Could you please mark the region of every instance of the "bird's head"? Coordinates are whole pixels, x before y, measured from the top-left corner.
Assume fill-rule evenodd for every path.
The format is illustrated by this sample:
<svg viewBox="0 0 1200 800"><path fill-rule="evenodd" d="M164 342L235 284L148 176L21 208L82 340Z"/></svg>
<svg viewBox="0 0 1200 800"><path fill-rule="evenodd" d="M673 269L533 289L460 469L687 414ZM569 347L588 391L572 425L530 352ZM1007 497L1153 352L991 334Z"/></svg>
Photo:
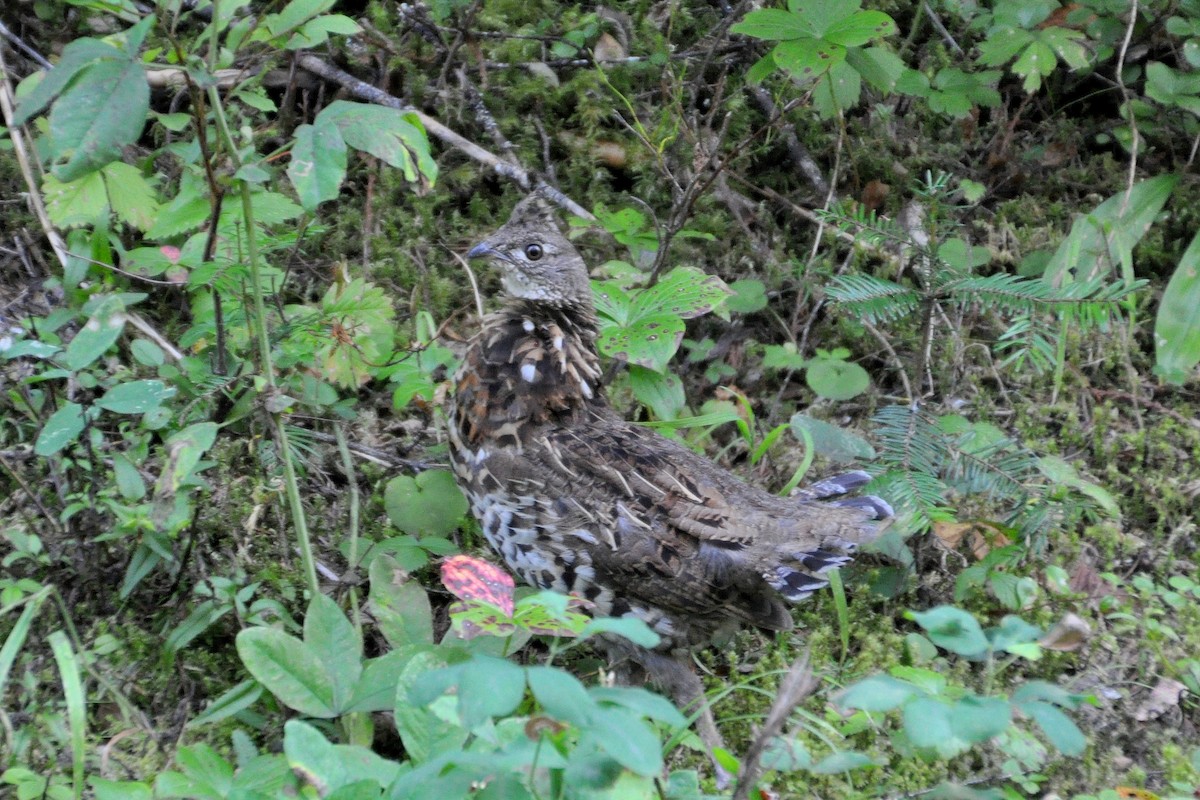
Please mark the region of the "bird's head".
<svg viewBox="0 0 1200 800"><path fill-rule="evenodd" d="M558 306L591 305L591 294L586 265L576 249L559 230L554 211L541 196L534 194L518 202L505 225L469 250L468 258L488 257L500 269L505 290L514 298Z"/></svg>

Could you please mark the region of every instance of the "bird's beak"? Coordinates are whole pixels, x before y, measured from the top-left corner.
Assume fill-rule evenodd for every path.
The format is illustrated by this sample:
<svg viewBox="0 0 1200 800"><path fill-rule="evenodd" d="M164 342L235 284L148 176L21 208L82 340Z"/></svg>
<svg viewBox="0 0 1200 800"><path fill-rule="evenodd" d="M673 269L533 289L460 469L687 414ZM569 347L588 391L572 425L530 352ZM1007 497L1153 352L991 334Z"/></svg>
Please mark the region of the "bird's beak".
<svg viewBox="0 0 1200 800"><path fill-rule="evenodd" d="M467 259L474 259L490 255L495 252L489 240L485 240L477 244L468 251L466 255Z"/></svg>

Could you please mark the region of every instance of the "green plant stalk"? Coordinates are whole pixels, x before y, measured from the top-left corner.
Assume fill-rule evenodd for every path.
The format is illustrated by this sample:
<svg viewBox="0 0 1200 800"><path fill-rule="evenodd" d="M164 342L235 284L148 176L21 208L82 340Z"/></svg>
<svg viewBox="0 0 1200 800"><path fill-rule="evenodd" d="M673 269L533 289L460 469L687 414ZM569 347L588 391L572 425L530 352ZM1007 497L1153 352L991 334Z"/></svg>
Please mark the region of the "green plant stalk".
<svg viewBox="0 0 1200 800"><path fill-rule="evenodd" d="M320 593L311 544L287 432L280 413L269 413L279 447L279 457L283 466L285 488L303 569L311 598ZM243 221L247 238L248 258L251 275L251 292L254 310L254 325L263 377L269 390L274 391L276 387L270 344L266 324L265 302L262 293L261 275L250 186L246 181L239 179ZM207 92L220 136L236 169L241 167L242 163L227 123L216 87L210 87ZM218 3L214 2L214 17L219 13Z"/></svg>
<svg viewBox="0 0 1200 800"><path fill-rule="evenodd" d="M345 422L338 422L333 426L339 453L349 486L349 496L348 523L349 527L348 560L351 574L357 573L358 565L358 543L360 527L360 495L345 429ZM362 632L362 622L358 598L356 582L350 581L349 598L352 620L361 638Z"/></svg>
<svg viewBox="0 0 1200 800"><path fill-rule="evenodd" d="M797 468L792 477L780 492L780 496L787 496L797 487L809 470L815 458L815 449L813 440L810 431L801 429L802 436L805 453L801 463Z"/></svg>
<svg viewBox="0 0 1200 800"><path fill-rule="evenodd" d="M1065 317L1060 316L1060 323L1058 339L1056 345L1056 360L1052 386L1051 405L1056 404L1063 386L1065 366L1066 346L1069 324Z"/></svg>
<svg viewBox="0 0 1200 800"><path fill-rule="evenodd" d="M79 661L66 633L61 630L55 630L48 638L60 675L66 703L68 720L71 736L73 792L76 800L81 800L83 792L87 717L83 686L80 678Z"/></svg>
<svg viewBox="0 0 1200 800"><path fill-rule="evenodd" d="M848 655L849 641L849 630L848 605L844 586L839 569L833 569L827 575L834 601L839 631L839 635L842 648L839 663L843 665Z"/></svg>

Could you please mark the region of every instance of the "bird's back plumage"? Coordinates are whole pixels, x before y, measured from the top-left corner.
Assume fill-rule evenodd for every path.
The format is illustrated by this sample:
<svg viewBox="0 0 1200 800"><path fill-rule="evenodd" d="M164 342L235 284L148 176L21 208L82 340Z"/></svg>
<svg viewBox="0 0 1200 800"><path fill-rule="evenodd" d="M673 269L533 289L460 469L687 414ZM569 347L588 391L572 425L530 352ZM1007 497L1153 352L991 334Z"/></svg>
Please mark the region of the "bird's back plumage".
<svg viewBox="0 0 1200 800"><path fill-rule="evenodd" d="M598 327L583 262L536 197L521 202L506 225L471 251L491 258L501 269L511 297L500 311L487 317L467 348L450 408L451 457L456 475L491 546L524 581L538 587L574 593L593 603L597 614L640 616L663 637L662 652L702 645L721 632L746 624L769 630L788 630L793 623L784 600L798 601L827 584L822 574L845 563L856 548L877 535L877 520L891 512L878 498L827 499L853 491L866 481L865 473L852 473L811 486L792 498L782 498L753 487L678 443L619 417L606 402L595 341Z"/></svg>

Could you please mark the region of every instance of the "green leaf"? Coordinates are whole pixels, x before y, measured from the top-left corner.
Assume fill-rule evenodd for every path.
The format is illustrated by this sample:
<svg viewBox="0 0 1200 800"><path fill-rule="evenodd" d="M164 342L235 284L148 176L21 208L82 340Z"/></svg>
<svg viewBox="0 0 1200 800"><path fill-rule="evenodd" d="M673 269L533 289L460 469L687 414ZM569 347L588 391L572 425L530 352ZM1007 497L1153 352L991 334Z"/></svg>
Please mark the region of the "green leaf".
<svg viewBox="0 0 1200 800"><path fill-rule="evenodd" d="M351 696L342 713L389 711L393 711L400 677L414 654L411 650L395 650L387 654L364 662L360 678L355 682Z"/></svg>
<svg viewBox="0 0 1200 800"><path fill-rule="evenodd" d="M362 674L362 640L357 630L349 621L335 601L323 594L317 594L311 599L304 621L304 645L322 665L333 686L333 710L342 714L349 701L354 685Z"/></svg>
<svg viewBox="0 0 1200 800"><path fill-rule="evenodd" d="M152 800L153 795L151 787L144 783L129 781L115 781L93 776L87 780L92 789L96 800Z"/></svg>
<svg viewBox="0 0 1200 800"><path fill-rule="evenodd" d="M601 352L614 358L663 373L682 340L685 329L684 321L674 313L659 313L639 317L624 327L611 327L603 328L597 340L597 346Z"/></svg>
<svg viewBox="0 0 1200 800"><path fill-rule="evenodd" d="M945 758L950 757L965 749L966 743L958 739L954 735L951 723L951 710L948 704L938 699L927 697L917 697L905 704L902 714L905 733L912 744L919 748L935 750L939 755Z"/></svg>
<svg viewBox="0 0 1200 800"><path fill-rule="evenodd" d="M1180 259L1163 293L1155 321L1156 372L1172 384L1181 385L1186 382L1200 361L1200 233L1197 233Z"/></svg>
<svg viewBox="0 0 1200 800"><path fill-rule="evenodd" d="M118 453L113 455L114 476L119 493L125 500L136 501L142 499L146 493L145 483L140 473L126 455Z"/></svg>
<svg viewBox="0 0 1200 800"><path fill-rule="evenodd" d="M660 641L659 635L655 632L643 621L634 617L599 617L590 619L579 634L582 639L602 633L618 635L641 647L650 648L656 647Z"/></svg>
<svg viewBox="0 0 1200 800"><path fill-rule="evenodd" d="M93 225L99 223L107 214L108 202L103 178L101 173L92 173L67 183L58 180L53 174L47 173L43 179L42 189L48 216L60 229L84 225Z"/></svg>
<svg viewBox="0 0 1200 800"><path fill-rule="evenodd" d="M811 769L812 764L812 757L807 748L801 742L794 738L776 736L770 741L762 756L761 764L764 769L786 772Z"/></svg>
<svg viewBox="0 0 1200 800"><path fill-rule="evenodd" d="M211 724L235 715L248 708L258 701L262 694L263 686L255 680L249 679L232 687L210 703L200 714L188 721L186 728L198 727L207 724Z"/></svg>
<svg viewBox="0 0 1200 800"><path fill-rule="evenodd" d="M899 707L918 694L918 689L910 683L885 675L874 675L849 686L835 697L835 703L846 708L859 709L870 712L887 712Z"/></svg>
<svg viewBox="0 0 1200 800"><path fill-rule="evenodd" d="M55 454L76 440L83 430L85 422L82 406L68 401L53 413L40 432L35 443L34 452L41 457Z"/></svg>
<svg viewBox="0 0 1200 800"><path fill-rule="evenodd" d="M169 436L166 442L166 448L170 458L161 471L156 491L162 496L173 495L185 481L189 479L204 453L212 447L215 442L219 426L211 422L191 424L186 428Z"/></svg>
<svg viewBox="0 0 1200 800"><path fill-rule="evenodd" d="M619 705L637 714L663 723L677 730L682 730L689 724L683 714L667 699L646 689L638 687L611 687L597 686L589 689L589 694L598 702Z"/></svg>
<svg viewBox="0 0 1200 800"><path fill-rule="evenodd" d="M761 280L753 279L746 279L732 282L728 288L734 293L726 302L726 306L730 311L738 313L752 313L766 308L768 301L764 285Z"/></svg>
<svg viewBox="0 0 1200 800"><path fill-rule="evenodd" d="M119 220L143 231L147 230L153 225L159 209L156 192L138 168L120 161L114 161L101 170L107 192L109 204Z"/></svg>
<svg viewBox="0 0 1200 800"><path fill-rule="evenodd" d="M447 470L428 470L413 477L401 475L394 478L386 485L384 496L385 509L390 520L397 528L412 535L429 535L443 537L455 530L468 510L468 505L451 472Z"/></svg>
<svg viewBox="0 0 1200 800"><path fill-rule="evenodd" d="M459 712L465 728L472 729L490 718L511 714L523 699L526 682L524 670L507 660L483 656L478 656L463 665L458 684Z"/></svg>
<svg viewBox="0 0 1200 800"><path fill-rule="evenodd" d="M708 313L719 307L732 293L720 278L691 267L678 267L661 278L655 286L633 295L631 306L632 322L642 317L666 312L686 319L692 319Z"/></svg>
<svg viewBox="0 0 1200 800"><path fill-rule="evenodd" d="M822 37L826 41L848 47L855 47L863 45L872 40L894 35L897 31L897 25L889 15L880 11L859 11L830 25L825 31Z"/></svg>
<svg viewBox="0 0 1200 800"><path fill-rule="evenodd" d="M1000 698L968 696L958 701L952 708L951 721L953 732L956 737L973 744L980 743L998 736L1008 729L1012 723L1012 708L1008 702Z"/></svg>
<svg viewBox="0 0 1200 800"><path fill-rule="evenodd" d="M125 323L124 304L119 297L111 296L102 300L96 310L67 346L63 361L65 366L72 371L79 371L89 366L107 352L121 334Z"/></svg>
<svg viewBox="0 0 1200 800"><path fill-rule="evenodd" d="M598 707L581 682L573 676L560 669L543 666L527 667L527 680L535 698L541 705L548 715L581 728L587 726Z"/></svg>
<svg viewBox="0 0 1200 800"><path fill-rule="evenodd" d="M662 770L661 745L658 738L645 722L623 709L617 708L598 708L590 717L588 728L584 732L583 741L591 740L623 766L638 775L655 776Z"/></svg>
<svg viewBox="0 0 1200 800"><path fill-rule="evenodd" d="M796 413L791 419L789 423L793 435L800 441L804 441L804 431L809 434L817 453L835 462L846 463L858 460L869 460L875 457L875 449L856 433L808 416L802 413Z"/></svg>
<svg viewBox="0 0 1200 800"><path fill-rule="evenodd" d="M53 171L56 177L65 182L69 182L119 159L123 147L136 141L140 136L149 111L149 89L142 66L136 62L125 60L98 61L76 78L54 105L49 118L51 134L57 154L67 156L67 163L56 165Z"/></svg>
<svg viewBox="0 0 1200 800"><path fill-rule="evenodd" d="M1159 214L1179 180L1178 175L1164 174L1136 183L1127 195L1122 191L1105 200L1090 213L1076 218L1069 234L1055 252L1046 268L1044 278L1054 286L1061 286L1072 281L1081 282L1107 275L1114 264L1122 264L1128 260L1126 254L1144 235Z"/></svg>
<svg viewBox="0 0 1200 800"><path fill-rule="evenodd" d="M834 66L843 62L846 56L846 48L840 45L825 42L819 39L805 38L783 42L774 48L773 57L777 65L801 80L815 78L827 72Z"/></svg>
<svg viewBox="0 0 1200 800"><path fill-rule="evenodd" d="M368 570L370 585L369 603L371 612L381 632L393 648L433 643L433 625L431 608L427 593L418 581L411 579L392 556L384 554L373 559Z"/></svg>
<svg viewBox="0 0 1200 800"><path fill-rule="evenodd" d="M1082 755L1087 745L1087 739L1071 719L1057 707L1041 701L1024 702L1020 707L1022 712L1033 718L1053 746L1065 755L1076 757Z"/></svg>
<svg viewBox="0 0 1200 800"><path fill-rule="evenodd" d="M32 116L44 108L56 96L62 92L77 75L98 60L121 58L121 52L108 44L92 38L80 38L67 44L57 65L47 73L32 91L19 102L14 112L13 125L23 125Z"/></svg>
<svg viewBox="0 0 1200 800"><path fill-rule="evenodd" d="M660 373L633 364L630 368L630 385L637 400L651 409L657 418L667 420L675 420L685 408L686 402L682 381L673 373Z"/></svg>
<svg viewBox="0 0 1200 800"><path fill-rule="evenodd" d="M868 755L853 751L839 751L825 757L810 769L814 774L838 774L867 766L874 766L878 763Z"/></svg>
<svg viewBox="0 0 1200 800"><path fill-rule="evenodd" d="M335 101L322 111L314 125L332 124L337 127L345 144L364 151L403 171L405 178L410 181L432 184L437 177L437 167L431 156L428 139L418 119L414 114L383 106L339 101Z"/></svg>
<svg viewBox="0 0 1200 800"><path fill-rule="evenodd" d="M856 363L838 360L817 359L810 362L806 372L806 383L818 396L833 400L847 400L862 394L870 386L870 377L866 370Z"/></svg>
<svg viewBox="0 0 1200 800"><path fill-rule="evenodd" d="M469 734L468 730L443 718L437 712L439 705L451 705L457 701L450 697L442 697L433 701L430 708L414 705L409 699L409 694L419 677L446 665L444 659L431 652L418 652L412 658L401 673L396 686L394 713L395 724L408 757L418 764L426 761L438 754L459 749Z"/></svg>
<svg viewBox="0 0 1200 800"><path fill-rule="evenodd" d="M332 718L338 715L334 705L334 685L314 650L292 636L274 628L250 628L240 632L236 639L237 651L248 671L284 704L308 716L320 718Z"/></svg>
<svg viewBox="0 0 1200 800"><path fill-rule="evenodd" d="M285 724L284 751L289 769L308 785L321 787L321 797L340 800L347 800L368 797L373 799L380 797L379 789L390 785L399 774L400 766L397 762L384 759L364 747L349 745L336 745L329 743L315 727L299 720L290 720ZM368 785L374 789L373 793L362 792ZM282 792L276 796L286 796Z"/></svg>
<svg viewBox="0 0 1200 800"><path fill-rule="evenodd" d="M176 389L165 385L161 380L137 380L117 385L105 393L103 397L96 401L96 405L114 413L131 414L141 414L156 408L176 393Z"/></svg>
<svg viewBox="0 0 1200 800"><path fill-rule="evenodd" d="M989 648L989 644L977 620L967 612L952 606L943 605L925 612L908 612L908 616L924 628L930 639L938 646L962 656L973 657L983 655Z"/></svg>
<svg viewBox="0 0 1200 800"><path fill-rule="evenodd" d="M1115 519L1120 519L1121 515L1120 507L1111 493L1098 484L1084 479L1072 465L1058 456L1043 456L1038 458L1037 463L1040 472L1055 483L1071 487L1093 500L1107 513Z"/></svg>
<svg viewBox="0 0 1200 800"><path fill-rule="evenodd" d="M780 9L760 9L748 13L742 21L732 26L730 32L767 40L785 40L813 36L812 26L802 16Z"/></svg>
<svg viewBox="0 0 1200 800"><path fill-rule="evenodd" d="M335 125L329 124L309 125L305 124L297 128L287 173L304 208L312 212L322 202L336 198L347 167L347 147Z"/></svg>

